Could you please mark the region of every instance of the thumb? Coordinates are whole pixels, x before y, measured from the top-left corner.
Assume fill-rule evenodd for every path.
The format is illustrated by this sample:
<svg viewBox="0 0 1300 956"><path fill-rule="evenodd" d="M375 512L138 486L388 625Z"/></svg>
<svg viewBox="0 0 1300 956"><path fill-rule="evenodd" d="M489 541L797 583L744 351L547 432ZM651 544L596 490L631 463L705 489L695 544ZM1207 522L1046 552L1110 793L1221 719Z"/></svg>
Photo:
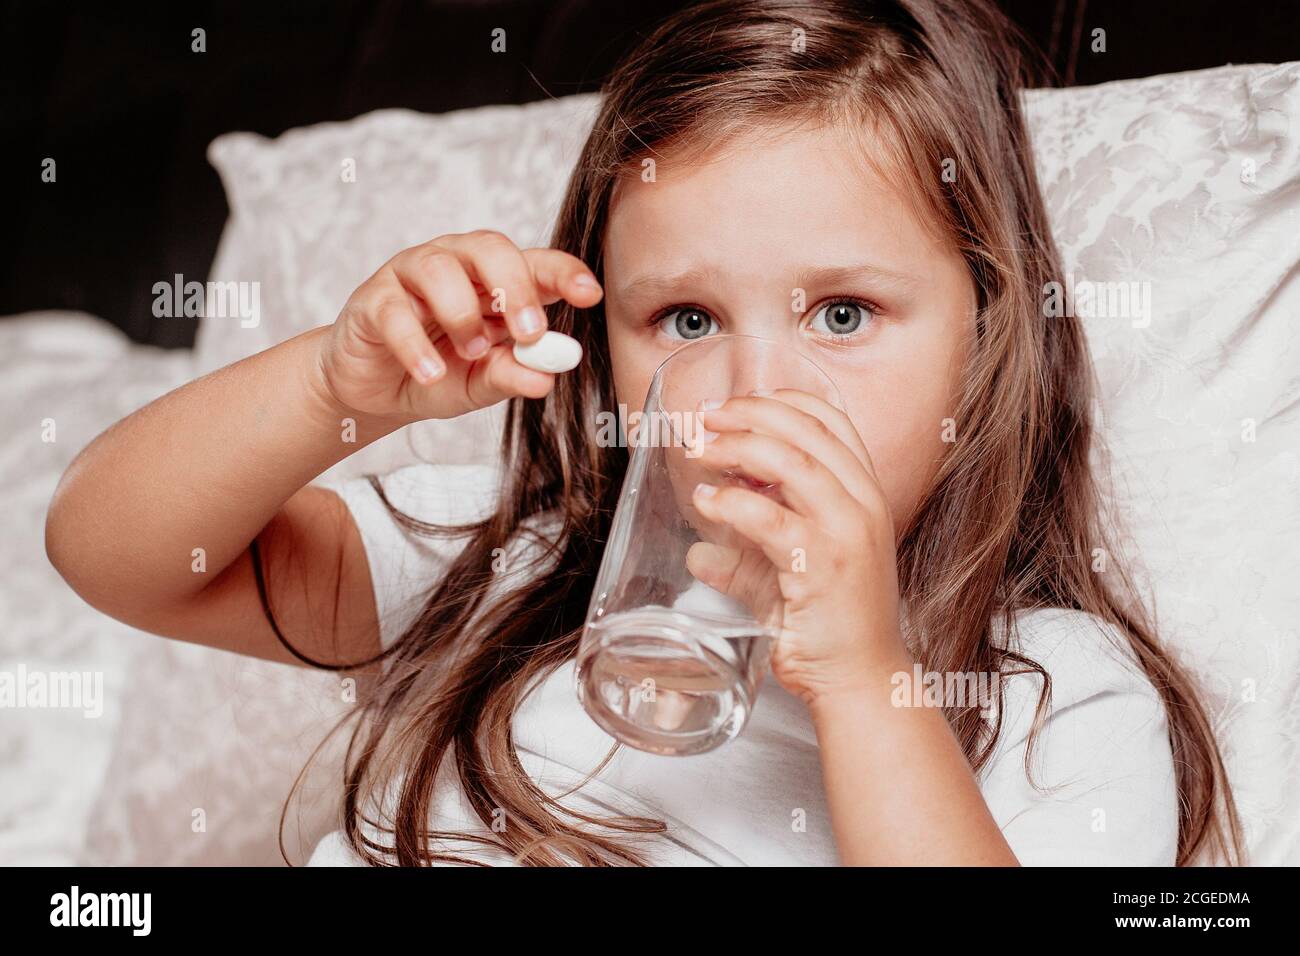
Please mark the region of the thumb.
<svg viewBox="0 0 1300 956"><path fill-rule="evenodd" d="M511 339L494 344L485 355L473 361L466 370L464 380L465 412L488 407L515 396L538 399L543 398L552 390L555 375L530 369L522 365L514 358Z"/></svg>
<svg viewBox="0 0 1300 956"><path fill-rule="evenodd" d="M763 627L779 628L782 620L783 601L775 568L763 552L753 548L741 548L700 541L692 545L686 555L687 570L698 580L744 605Z"/></svg>

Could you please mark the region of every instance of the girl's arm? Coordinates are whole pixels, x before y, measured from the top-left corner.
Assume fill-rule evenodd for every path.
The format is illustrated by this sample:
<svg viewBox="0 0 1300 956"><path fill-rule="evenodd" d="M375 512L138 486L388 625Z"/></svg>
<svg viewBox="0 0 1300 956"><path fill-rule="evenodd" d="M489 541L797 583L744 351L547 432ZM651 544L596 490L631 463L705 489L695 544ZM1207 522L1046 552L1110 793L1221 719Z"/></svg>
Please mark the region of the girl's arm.
<svg viewBox="0 0 1300 956"><path fill-rule="evenodd" d="M819 739L826 788L841 860L848 864L966 865L1018 863L988 809L966 758L938 707L894 707L891 680L899 672L912 676L913 661L900 632L895 534L892 517L866 448L846 415L815 396L791 388L731 398L716 407L701 409L702 425L716 436L701 445L699 459L707 468L739 468L760 480L781 484L781 502L736 485L697 487L693 503L706 519L726 524L760 548L776 570L783 603L781 632L772 652L772 675L807 704ZM688 552L688 567L709 584L743 601L754 580L737 570L748 566L730 549L708 544L697 563Z"/></svg>
<svg viewBox="0 0 1300 956"><path fill-rule="evenodd" d="M518 364L507 341L533 342L545 332L543 305L564 298L585 309L601 299L600 287L580 260L553 249L520 250L498 232L445 236L398 254L355 291L335 323L306 333L167 394L106 431L78 456L59 483L47 517L46 550L53 565L90 604L127 623L151 632L277 661L300 662L280 644L262 610L249 547L256 538L277 623L291 645L310 658L344 664L366 659L381 650L373 591L361 538L343 502L330 491L306 485L331 465L376 439L416 420L453 417L517 396L543 398L553 386L554 376Z"/></svg>
<svg viewBox="0 0 1300 956"><path fill-rule="evenodd" d="M813 698L809 705L819 741L825 786L841 861L847 865L1019 865L991 814L965 756L940 708L927 706L895 706L891 678L897 673L911 674L913 663L899 636L897 661L864 674L861 689L836 691Z"/></svg>
<svg viewBox="0 0 1300 956"><path fill-rule="evenodd" d="M303 486L336 462L401 425L400 419L363 416L341 405L324 385L319 358L328 327L314 330L183 386L129 416L95 439L73 462L57 487L47 518L46 547L51 562L87 603L142 630L273 660L295 662L271 632L258 598L248 546L264 528L262 559L274 584L271 603L284 635L307 656L341 663L363 658L379 651L377 623L369 575L359 535L341 501L328 490ZM344 441L347 421L355 422L356 443ZM338 588L342 601L329 600Z"/></svg>

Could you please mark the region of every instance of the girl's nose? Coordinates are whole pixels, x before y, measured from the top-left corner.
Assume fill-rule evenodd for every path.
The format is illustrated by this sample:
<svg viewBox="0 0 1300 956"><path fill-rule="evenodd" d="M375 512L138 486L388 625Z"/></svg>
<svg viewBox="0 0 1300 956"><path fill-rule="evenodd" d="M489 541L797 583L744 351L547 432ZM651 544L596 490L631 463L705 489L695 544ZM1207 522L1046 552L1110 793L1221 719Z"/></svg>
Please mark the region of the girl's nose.
<svg viewBox="0 0 1300 956"><path fill-rule="evenodd" d="M748 338L762 340L753 342L753 347L733 350L728 356L731 393L741 395L756 389L769 389L781 387L780 379L782 366L797 361L799 346L798 341L784 341L765 335L750 335Z"/></svg>
<svg viewBox="0 0 1300 956"><path fill-rule="evenodd" d="M761 334L750 332L733 333L739 347L722 350L716 357L726 364L713 366L718 376L712 387L715 392L726 388L728 395L745 395L755 390L789 388L801 390L820 397L836 408L844 408L833 373L822 364L814 350L810 350L808 340L795 329L779 329Z"/></svg>

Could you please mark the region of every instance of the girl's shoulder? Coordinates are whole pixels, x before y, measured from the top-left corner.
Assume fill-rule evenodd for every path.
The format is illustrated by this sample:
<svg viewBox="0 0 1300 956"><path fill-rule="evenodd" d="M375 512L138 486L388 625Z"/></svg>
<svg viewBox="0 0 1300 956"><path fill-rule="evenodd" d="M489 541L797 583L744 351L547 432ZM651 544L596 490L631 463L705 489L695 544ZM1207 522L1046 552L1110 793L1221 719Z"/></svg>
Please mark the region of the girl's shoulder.
<svg viewBox="0 0 1300 956"><path fill-rule="evenodd" d="M1002 725L995 748L979 775L985 798L1022 864L1113 864L1174 865L1179 830L1177 784L1164 701L1140 666L1122 628L1090 613L1062 608L1043 608L1017 612L1006 646L1039 665L1047 675L1050 694L1040 715L1043 675L1013 662L1001 680Z"/></svg>
<svg viewBox="0 0 1300 956"><path fill-rule="evenodd" d="M1005 632L1000 622L995 623L995 643L1040 665L1051 678L1053 697L1077 698L1081 695L1109 690L1155 696L1155 690L1136 657L1129 637L1120 626L1099 616L1082 610L1059 607L1040 607L1015 611L1010 633ZM1004 672L1006 680L1021 668L1012 662ZM1041 681L1041 675L1031 675Z"/></svg>
<svg viewBox="0 0 1300 956"><path fill-rule="evenodd" d="M403 467L384 475L322 480L317 483L338 495L347 506L363 542L380 618L381 641L388 647L417 615L423 603L470 541L472 530L431 531L419 525L466 526L489 518L499 505L506 474L503 464L497 463L441 463L421 462ZM557 534L559 523L556 516L545 512L526 521L502 557L504 566L530 569L534 566L525 557Z"/></svg>
<svg viewBox="0 0 1300 956"><path fill-rule="evenodd" d="M323 479L317 482L339 495L354 513L368 518L373 513L392 514L391 510L382 503L384 498L397 509L422 521L441 524L463 523L482 519L491 513L498 500L504 475L502 466L497 463L443 463L419 462L379 475L339 479Z"/></svg>
<svg viewBox="0 0 1300 956"><path fill-rule="evenodd" d="M1017 661L1007 661L999 678L1003 724L998 750L1004 754L1026 744L1038 720L1040 699L1043 703L1043 727L1086 735L1100 744L1140 736L1157 743L1167 738L1167 722L1163 699L1139 663L1126 633L1117 625L1085 611L1062 608L1035 608L1016 612L1010 637L1001 645L1036 664L1042 671ZM1043 697L1045 683L1048 695Z"/></svg>
<svg viewBox="0 0 1300 956"><path fill-rule="evenodd" d="M506 477L505 465L497 461L457 463L418 462L385 474L339 479L321 479L316 483L333 491L347 504L363 536L377 541L397 537L413 539L413 543L434 541L441 537L455 539L469 534L430 535L418 533L403 520L403 515L423 524L452 526L472 524L489 518L499 505ZM557 526L557 515L548 512L534 516L523 523L524 529L540 534L551 534Z"/></svg>
<svg viewBox="0 0 1300 956"><path fill-rule="evenodd" d="M1006 662L1000 677L1004 727L999 749L1006 751L1027 740L1035 724L1045 684L1049 694L1044 700L1044 724L1086 729L1091 734L1109 739L1139 731L1161 740L1166 734L1165 702L1141 666L1123 628L1096 615L1080 610L1061 608L1036 608L1016 612L1011 635L1002 646L1033 662L1042 671L1016 660Z"/></svg>

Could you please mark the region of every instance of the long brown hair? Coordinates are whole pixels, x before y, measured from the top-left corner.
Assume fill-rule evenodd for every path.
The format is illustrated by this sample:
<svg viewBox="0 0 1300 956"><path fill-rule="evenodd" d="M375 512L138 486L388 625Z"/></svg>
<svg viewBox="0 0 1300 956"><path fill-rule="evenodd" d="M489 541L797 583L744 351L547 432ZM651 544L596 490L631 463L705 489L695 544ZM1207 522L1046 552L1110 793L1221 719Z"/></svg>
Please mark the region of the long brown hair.
<svg viewBox="0 0 1300 956"><path fill-rule="evenodd" d="M889 131L897 169L910 172L915 197L965 257L979 295L974 345L953 415L957 435L924 499L901 533L898 550L899 583L924 668L941 672L1035 671L1044 679L1034 727L1039 729L1051 697L1047 672L994 633L1014 634L1014 615L1022 609L1060 607L1091 612L1120 630L1165 704L1179 797L1178 864L1206 851L1241 860L1240 828L1212 727L1191 680L1162 647L1129 575L1118 566L1091 468L1093 376L1082 332L1074 317L1043 318L1042 293L1062 272L1039 191L1018 97L1031 72L1012 25L986 0L712 0L683 9L642 41L610 75L597 119L570 181L550 244L578 256L601 277L603 236L615 185L651 155L659 162L756 124L811 118L875 124ZM530 683L573 656L627 461L626 449L597 446L598 413L616 408L602 307L580 311L561 301L549 309L551 327L579 338L589 359L559 380L547 401L510 401L503 443L504 480L499 507L487 520L454 530L398 515L415 534L468 533L468 542L409 630L385 653L389 663L374 693L360 704L345 767L344 828L355 850L374 864L416 865L462 859L453 848L464 841L495 844L525 864L642 864L631 835L663 828L648 818L581 818L554 801L528 777L512 745L511 718ZM553 515L559 529L525 583L493 595L493 559L542 515ZM427 831L434 782L449 765L491 837ZM951 725L975 771L989 760L1001 726L972 708L948 710ZM1091 568L1098 547L1110 558L1105 575ZM377 813L371 798L392 791ZM957 176L939 176L947 160Z"/></svg>

